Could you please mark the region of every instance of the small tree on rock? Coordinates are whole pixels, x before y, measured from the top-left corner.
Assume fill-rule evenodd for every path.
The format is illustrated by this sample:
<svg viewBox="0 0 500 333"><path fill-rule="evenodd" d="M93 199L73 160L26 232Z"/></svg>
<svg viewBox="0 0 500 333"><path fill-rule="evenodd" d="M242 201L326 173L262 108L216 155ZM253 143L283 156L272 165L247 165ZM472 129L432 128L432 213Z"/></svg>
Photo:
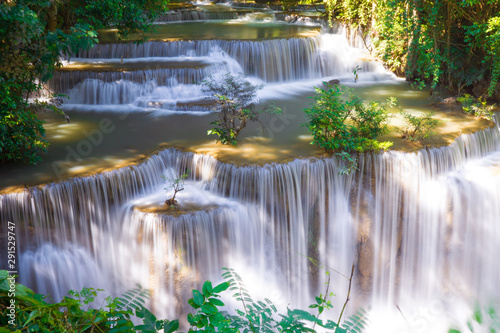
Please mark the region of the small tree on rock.
<svg viewBox="0 0 500 333"><path fill-rule="evenodd" d="M246 127L249 122L259 122L259 113L266 112L279 112L280 109L270 105L266 105L260 112L256 109L256 94L258 90L262 89L262 86L253 85L244 79L242 75L236 76L230 73L226 73L221 80L217 80L212 76L203 82L204 88L204 92L212 93L216 99L217 120L211 123L214 127L207 132L208 135L217 135L218 139L215 141L225 144L231 143L233 145L237 145L237 138L241 131Z"/></svg>
<svg viewBox="0 0 500 333"><path fill-rule="evenodd" d="M187 170L187 171L178 177L174 179L166 178L168 177L163 176L164 180L168 182L168 186L164 189L167 193L167 194L172 192L173 190L173 195L168 199L164 202L167 206L175 208L177 202L175 199L176 194L181 191L184 190L184 184L185 180L188 176L189 170Z"/></svg>

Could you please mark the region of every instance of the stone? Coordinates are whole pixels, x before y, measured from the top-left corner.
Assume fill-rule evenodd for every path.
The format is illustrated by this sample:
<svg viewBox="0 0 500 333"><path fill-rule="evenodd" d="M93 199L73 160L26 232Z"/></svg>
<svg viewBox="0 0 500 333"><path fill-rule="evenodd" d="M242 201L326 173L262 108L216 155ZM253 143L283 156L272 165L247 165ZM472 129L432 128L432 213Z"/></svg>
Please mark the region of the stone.
<svg viewBox="0 0 500 333"><path fill-rule="evenodd" d="M327 84L331 85L335 85L340 84L340 80L336 79L333 79L327 82L329 83Z"/></svg>
<svg viewBox="0 0 500 333"><path fill-rule="evenodd" d="M449 97L445 99L441 102L444 104L458 104L460 103L457 98L458 97Z"/></svg>
<svg viewBox="0 0 500 333"><path fill-rule="evenodd" d="M462 111L462 106L460 102L458 101L457 97L449 97L440 102L435 104L435 105L440 111L449 112Z"/></svg>

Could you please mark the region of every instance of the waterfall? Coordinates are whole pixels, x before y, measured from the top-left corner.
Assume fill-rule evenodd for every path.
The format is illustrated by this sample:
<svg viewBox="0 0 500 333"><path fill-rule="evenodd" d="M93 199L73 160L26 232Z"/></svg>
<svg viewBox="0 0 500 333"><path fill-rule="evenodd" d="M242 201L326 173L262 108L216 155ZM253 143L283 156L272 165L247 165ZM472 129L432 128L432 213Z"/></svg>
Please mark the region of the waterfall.
<svg viewBox="0 0 500 333"><path fill-rule="evenodd" d="M187 11L171 11L159 16L156 20L156 22L166 22L187 21L210 20L224 20L237 19L239 15L238 12L206 12L198 10L191 10Z"/></svg>
<svg viewBox="0 0 500 333"><path fill-rule="evenodd" d="M172 86L179 83L186 84L190 84L200 82L209 75L221 71L229 71L228 66L224 64L219 64L195 68L176 68L154 69L138 70L116 71L99 72L95 71L58 71L50 81L48 87L53 91L59 93L65 93L79 84L86 80L99 80L105 83L109 83L119 81L129 81L135 83L142 83L154 81L157 85L166 86Z"/></svg>
<svg viewBox="0 0 500 333"><path fill-rule="evenodd" d="M304 79L320 78L325 76L342 75L349 73L354 60L352 52L344 53L349 46L341 40L342 36L333 41L327 40L325 45L324 37L319 35L315 37L264 40L260 41L203 40L191 41L176 41L164 42L154 41L146 42L138 46L132 43L120 43L98 44L92 49L80 52L79 58L101 58L105 59L116 58L170 57L191 56L201 57L206 56L215 49L220 50L238 62L244 74L250 76L256 76L268 82L281 82Z"/></svg>
<svg viewBox="0 0 500 333"><path fill-rule="evenodd" d="M348 276L352 263L356 263L354 295L371 295L354 300L358 306L379 308L397 306L406 315L413 313L416 305L440 298L470 304L498 299L496 284L500 276L495 256L500 250L498 217L500 197L500 181L498 174L500 139L498 128L461 136L448 147L429 149L413 154L395 152L361 155L358 171L348 176L338 175L338 162L335 158L300 159L284 164L239 167L219 162L212 157L169 149L152 156L141 164L82 178L77 178L37 188L30 192L0 195L0 219L17 222L19 251L24 261L20 273L26 283L63 296L70 282L54 284L51 275L63 280L62 272L73 267L79 283L95 283L95 288L104 286L112 291L123 291L137 283L154 290L151 307L160 314L173 318L184 312L190 288L199 287L205 279L219 280L220 267L233 267L265 280L270 292L287 305L307 307L313 295L321 293L327 276L306 258L312 257L333 270ZM195 205L196 209L179 216L153 213L140 209L147 203L161 205L165 199L163 175L173 177L186 169L190 170L186 188L178 197L180 204ZM347 289L347 279L331 271L337 312L341 308ZM37 274L42 264L48 274ZM250 292L260 293L250 281Z"/></svg>

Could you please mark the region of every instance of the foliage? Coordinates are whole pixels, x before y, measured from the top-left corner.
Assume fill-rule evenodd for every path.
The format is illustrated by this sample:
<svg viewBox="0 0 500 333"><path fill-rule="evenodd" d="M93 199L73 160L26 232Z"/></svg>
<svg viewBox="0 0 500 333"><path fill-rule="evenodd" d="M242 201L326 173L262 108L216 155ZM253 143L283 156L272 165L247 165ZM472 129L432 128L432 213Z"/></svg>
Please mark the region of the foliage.
<svg viewBox="0 0 500 333"><path fill-rule="evenodd" d="M362 329L366 323L364 311L360 311L354 316L346 320L346 324L341 326L330 320L323 321L318 318L324 311L333 308L330 299L334 294L328 293L329 281L327 285L327 292L315 298L315 302L309 308L318 310L317 316L305 310L295 309L287 309L287 313L279 313L275 305L268 299L261 301L256 301L252 299L241 278L233 269L224 268L223 278L227 281L212 289L210 281L205 282L202 292L193 289L193 298L187 302L196 310L195 314L188 315L188 320L191 325L190 332L252 332L256 333L287 332L316 332L315 325L322 327L322 331L328 329L339 333L350 332L356 332ZM220 291L228 289L233 292L233 298L242 303L243 309L236 309L236 315L232 315L216 308L221 303L218 299ZM214 301L218 304L208 305L207 309L203 310L203 305L209 304ZM211 317L217 318L212 322Z"/></svg>
<svg viewBox="0 0 500 333"><path fill-rule="evenodd" d="M340 161L344 161L344 165L339 166L339 174L348 174L357 168L357 159L352 156L353 153L360 153L371 151L385 150L392 146L392 142L380 142L375 139L388 132L388 124L389 114L386 110L386 106L374 101L365 106L362 99L348 91L344 86L338 85L331 86L326 84L328 89L316 88L315 102L311 108L304 110L309 118L309 122L305 124L313 135L313 140L310 144L316 144L327 151L332 152L338 156ZM387 104L393 103L390 98Z"/></svg>
<svg viewBox="0 0 500 333"><path fill-rule="evenodd" d="M391 143L387 142L377 142L376 138L388 132L388 128L387 124L389 115L384 105L372 101L366 107L360 98L352 94L340 85L328 86L327 90L320 88L316 88L315 102L313 106L305 111L310 121L306 125L313 136L312 144L316 144L326 150L335 152L344 151L349 153L383 149L390 147Z"/></svg>
<svg viewBox="0 0 500 333"><path fill-rule="evenodd" d="M326 0L325 4L330 20L339 20L355 31L360 30L366 46L385 62L391 70L411 81L418 80L422 83L429 84L433 88L440 84L460 93L465 89L471 89L485 79L489 84L487 92L492 97L498 89L497 83L500 77L500 8L500 0L443 1L405 0L402 1L388 0L369 1L365 0ZM366 41L371 37L372 45Z"/></svg>
<svg viewBox="0 0 500 333"><path fill-rule="evenodd" d="M171 198L166 200L165 203L168 206L172 208L173 206L175 209L176 202L175 197L177 193L183 190L184 190L184 183L187 178L189 174L190 170L188 168L188 170L176 178L175 179L171 179L164 176L163 175L164 180L168 182L168 186L164 189L167 193L167 194L173 191L173 194Z"/></svg>
<svg viewBox="0 0 500 333"><path fill-rule="evenodd" d="M187 319L192 328L188 332L202 331L209 332L215 332L217 328L217 332L235 332L229 329L229 322L219 310L217 307L224 306L224 303L218 298L220 297L219 293L228 289L230 285L227 281L214 287L210 281L206 281L203 285L202 291L192 290L193 298L188 300L188 303L196 310L194 314L188 314Z"/></svg>
<svg viewBox="0 0 500 333"><path fill-rule="evenodd" d="M0 275L0 327L0 332L56 332L124 332L139 331L145 333L157 332L163 328L166 333L174 332L178 327L178 321L157 320L155 316L144 307L145 299L150 295L144 289L137 288L126 293L121 297L117 298L106 297L104 306L94 309L90 305L96 301L100 289L84 288L79 292L72 291L59 302L51 304L45 301L45 296L37 294L23 285L13 282L14 276L10 277L7 271L1 270ZM144 322L139 325L135 325L132 320L134 314ZM14 303L15 315L10 316L12 307Z"/></svg>
<svg viewBox="0 0 500 333"><path fill-rule="evenodd" d="M157 332L172 333L179 329L179 320L158 320L144 305L150 293L140 287L131 290L116 298L107 297L102 307L94 308L100 289L84 288L78 292L72 291L58 303L49 304L44 300L45 296L37 294L25 286L15 283L15 289L11 288L11 278L6 271L0 271L0 332L89 332L137 332L150 333ZM192 290L193 297L188 302L195 312L188 314L187 320L190 325L189 332L220 332L224 333L245 332L318 332L314 329L317 324L323 333L326 329L339 333L358 332L366 325L366 313L362 309L350 317L341 326L330 320L319 320L321 314L333 307L330 298L334 296L329 290L330 284L328 279L325 295L320 294L309 308L317 311L316 315L304 310L294 309L287 309L286 313L280 313L270 300L254 301L245 287L240 276L234 270L225 268L223 275L226 281L214 287L209 280L204 283L201 291ZM234 315L220 309L224 304L220 299L221 293L229 289L233 292L233 297L243 305L243 310L237 309ZM15 301L15 316L9 316L11 300ZM135 325L132 320L134 316L143 322Z"/></svg>
<svg viewBox="0 0 500 333"><path fill-rule="evenodd" d="M72 10L73 7L75 20L64 21L63 25L70 26L76 22L90 24L95 30L113 26L118 29L118 34L120 38L126 38L131 34L138 34L143 41L146 37L146 34L152 30L154 26L151 24L158 15L166 11L168 1L162 0L139 0L127 1L126 6L121 5L120 2L113 1L75 0L66 0L63 10Z"/></svg>
<svg viewBox="0 0 500 333"><path fill-rule="evenodd" d="M279 113L280 109L267 104L260 112L256 110L256 93L263 86L256 86L245 80L242 75L235 76L230 73L226 73L221 80L217 80L212 76L203 82L205 92L212 93L216 99L217 120L209 124L216 125L206 133L209 135L218 135L216 141L225 144L229 144L236 145L238 136L242 130L246 127L249 122L259 122L259 113L265 112L272 113Z"/></svg>
<svg viewBox="0 0 500 333"><path fill-rule="evenodd" d="M433 129L444 122L440 120L433 118L434 113L425 114L421 116L412 115L411 113L403 111L399 112L403 117L405 121L404 128L399 130L401 133L403 139L414 141L420 141L427 138L433 134Z"/></svg>
<svg viewBox="0 0 500 333"><path fill-rule="evenodd" d="M494 333L500 331L500 318L495 307L490 305L491 306L485 307L476 306L473 313L471 317L467 322L467 325L471 333L478 332L489 332ZM461 333L461 331L457 329L450 329L447 333Z"/></svg>
<svg viewBox="0 0 500 333"><path fill-rule="evenodd" d="M45 153L47 148L48 143L45 139L45 131L43 127L43 123L34 113L26 102L15 95L9 94L9 84L2 78L0 78L0 160L24 161L31 164L36 164L41 160L40 153Z"/></svg>
<svg viewBox="0 0 500 333"><path fill-rule="evenodd" d="M356 82L358 78L358 72L359 72L363 69L359 66L357 66L353 69L354 81Z"/></svg>
<svg viewBox="0 0 500 333"><path fill-rule="evenodd" d="M166 9L166 0L138 0L128 1L125 7L121 2L112 0L94 1L60 0L56 1L42 0L20 0L0 3L0 77L0 126L2 130L0 145L0 161L23 161L34 165L41 160L40 154L45 153L48 143L44 137L43 123L37 118L36 111L43 110L55 110L61 114L57 103L36 101L32 103L27 99L43 90L44 83L51 79L55 71L60 65L59 59L61 55L71 56L80 50L92 47L97 41L97 29L112 25L116 26L120 36L124 37L130 33L139 32L145 33L151 29L153 19Z"/></svg>
<svg viewBox="0 0 500 333"><path fill-rule="evenodd" d="M464 94L464 95L456 99L462 104L462 108L465 113L476 116L482 118L490 120L493 118L493 113L494 105L487 105L487 102L482 98L476 99L472 96L468 94Z"/></svg>

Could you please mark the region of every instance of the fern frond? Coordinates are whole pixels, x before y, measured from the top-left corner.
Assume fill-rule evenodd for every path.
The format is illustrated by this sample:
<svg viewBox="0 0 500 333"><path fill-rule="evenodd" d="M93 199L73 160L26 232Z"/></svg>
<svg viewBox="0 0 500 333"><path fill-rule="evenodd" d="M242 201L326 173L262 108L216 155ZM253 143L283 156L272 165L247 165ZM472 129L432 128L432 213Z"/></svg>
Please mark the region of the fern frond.
<svg viewBox="0 0 500 333"><path fill-rule="evenodd" d="M136 288L129 290L119 297L118 297L116 301L118 310L127 311L139 310L145 307L146 300L151 296L149 290L143 289L139 284Z"/></svg>
<svg viewBox="0 0 500 333"><path fill-rule="evenodd" d="M361 309L351 316L347 318L341 326L341 327L345 332L354 333L361 333L367 324L368 323L367 312L363 309Z"/></svg>

